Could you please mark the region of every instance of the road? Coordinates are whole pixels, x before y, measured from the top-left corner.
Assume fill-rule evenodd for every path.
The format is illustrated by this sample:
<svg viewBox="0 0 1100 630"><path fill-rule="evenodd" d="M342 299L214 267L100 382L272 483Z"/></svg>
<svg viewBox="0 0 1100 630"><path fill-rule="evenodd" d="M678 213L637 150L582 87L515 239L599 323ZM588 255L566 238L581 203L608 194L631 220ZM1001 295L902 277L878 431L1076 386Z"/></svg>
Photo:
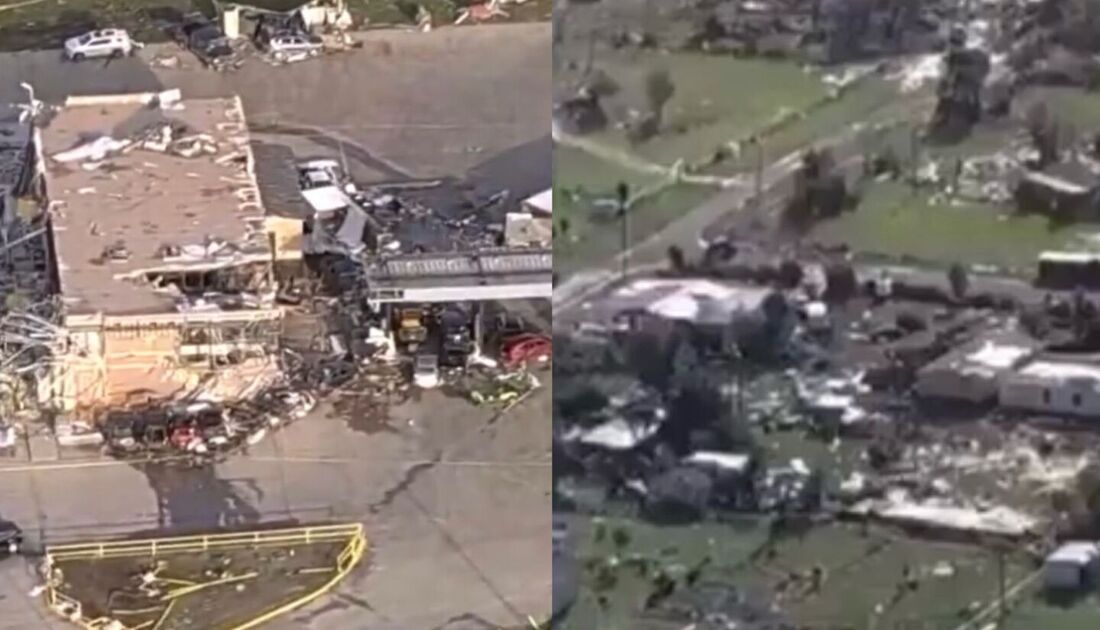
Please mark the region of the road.
<svg viewBox="0 0 1100 630"><path fill-rule="evenodd" d="M625 254L633 270L640 273L667 264L668 247L679 246L689 257L701 254L704 246L700 239L706 229L720 222L730 214L744 207L754 197L755 183L748 177L740 183L733 183L713 197L693 209L689 213L629 248ZM589 270L575 275L555 288L553 303L556 326L566 322L586 300L606 289L620 277L616 272L603 270ZM793 153L763 168L760 186L766 190L779 184L794 173L800 165L801 153ZM624 254L619 253L607 267L616 268L621 264Z"/></svg>

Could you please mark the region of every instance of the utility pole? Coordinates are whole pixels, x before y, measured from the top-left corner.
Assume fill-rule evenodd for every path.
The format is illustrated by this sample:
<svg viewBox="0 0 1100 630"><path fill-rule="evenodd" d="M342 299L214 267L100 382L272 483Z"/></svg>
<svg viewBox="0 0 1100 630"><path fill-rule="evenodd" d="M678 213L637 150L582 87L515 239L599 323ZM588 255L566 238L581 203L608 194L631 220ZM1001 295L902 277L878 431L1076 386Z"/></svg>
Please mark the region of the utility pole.
<svg viewBox="0 0 1100 630"><path fill-rule="evenodd" d="M754 182L753 206L756 211L762 210L763 204L763 171L764 167L763 142L759 137L754 135L750 138L749 142L754 145L755 149Z"/></svg>
<svg viewBox="0 0 1100 630"><path fill-rule="evenodd" d="M916 194L918 186L917 176L919 167L919 130L917 124L913 123L911 127L910 140L910 175L911 191L914 196Z"/></svg>
<svg viewBox="0 0 1100 630"><path fill-rule="evenodd" d="M583 76L588 76L592 70L594 60L594 56L596 39L596 32L595 28L591 28L589 32L587 51L584 69Z"/></svg>
<svg viewBox="0 0 1100 630"><path fill-rule="evenodd" d="M997 627L1003 627L1007 614L1006 589L1005 552L1002 546L998 545L996 549L997 555L998 572L999 594L998 619Z"/></svg>
<svg viewBox="0 0 1100 630"><path fill-rule="evenodd" d="M619 182L616 189L618 202L618 212L620 220L621 232L621 250L620 257L622 278L625 280L629 272L629 254L630 242L629 219L629 186L624 182Z"/></svg>

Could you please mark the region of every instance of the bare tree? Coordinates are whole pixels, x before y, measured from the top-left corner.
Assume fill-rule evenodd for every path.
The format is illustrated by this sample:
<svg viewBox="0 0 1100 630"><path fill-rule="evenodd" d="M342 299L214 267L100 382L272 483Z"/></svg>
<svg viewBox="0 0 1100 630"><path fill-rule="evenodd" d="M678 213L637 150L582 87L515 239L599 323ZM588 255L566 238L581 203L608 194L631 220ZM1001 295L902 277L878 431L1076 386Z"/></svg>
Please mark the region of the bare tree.
<svg viewBox="0 0 1100 630"><path fill-rule="evenodd" d="M666 70L652 70L646 77L646 94L651 113L657 120L659 124L663 119L663 110L675 93L675 87Z"/></svg>
<svg viewBox="0 0 1100 630"><path fill-rule="evenodd" d="M969 277L966 270L961 264L955 263L948 269L948 278L953 296L958 300L960 300L965 297L969 289L970 284Z"/></svg>

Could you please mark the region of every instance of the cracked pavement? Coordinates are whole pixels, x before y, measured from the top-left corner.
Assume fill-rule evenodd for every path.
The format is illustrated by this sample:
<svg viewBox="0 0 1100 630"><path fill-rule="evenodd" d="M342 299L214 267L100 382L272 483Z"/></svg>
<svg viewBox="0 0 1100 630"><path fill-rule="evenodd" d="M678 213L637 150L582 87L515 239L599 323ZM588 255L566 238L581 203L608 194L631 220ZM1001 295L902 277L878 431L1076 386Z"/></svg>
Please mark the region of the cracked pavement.
<svg viewBox="0 0 1100 630"><path fill-rule="evenodd" d="M502 417L436 391L391 410L395 432L359 432L325 405L244 453L212 468L195 469L151 467L155 472L127 464L68 468L47 464L0 473L0 500L4 517L21 524L28 532L56 539L88 538L124 532L153 531L162 523L170 531L192 531L214 526L277 522L362 521L372 548L363 565L331 595L271 626L276 628L372 629L518 627L529 614L539 619L549 613L551 572L550 540L550 375L542 376L544 387ZM24 628L37 605L26 594L35 581L20 558L0 563L0 617Z"/></svg>

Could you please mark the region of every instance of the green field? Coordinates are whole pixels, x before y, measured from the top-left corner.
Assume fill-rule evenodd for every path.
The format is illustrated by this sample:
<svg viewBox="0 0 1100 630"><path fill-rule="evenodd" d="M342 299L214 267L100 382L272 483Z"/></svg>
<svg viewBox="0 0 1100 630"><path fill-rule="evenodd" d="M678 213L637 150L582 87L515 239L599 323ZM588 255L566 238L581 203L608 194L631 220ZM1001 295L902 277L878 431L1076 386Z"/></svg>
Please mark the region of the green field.
<svg viewBox="0 0 1100 630"><path fill-rule="evenodd" d="M1092 630L1096 628L1100 617L1100 596L1094 594L1065 605L1050 603L1039 592L1032 592L1015 603L1005 623L999 630L1030 630L1034 629L1065 630Z"/></svg>
<svg viewBox="0 0 1100 630"><path fill-rule="evenodd" d="M567 274L581 268L606 264L621 248L621 229L613 208L595 204L593 200L614 200L617 182L624 181L636 192L662 181L661 177L627 170L576 149L556 146L554 153L555 220L558 228L558 235L555 244L555 267L558 273ZM637 242L654 233L716 192L711 186L673 185L641 200L631 207L630 222L631 242ZM563 219L570 227L564 233L561 229Z"/></svg>
<svg viewBox="0 0 1100 630"><path fill-rule="evenodd" d="M1032 266L1041 251L1068 247L1100 250L1100 240L1087 238L1099 232L1100 228L1084 226L1057 226L1041 216L1020 216L1007 209L978 204L930 204L924 193L913 194L909 188L900 182L873 183L868 189L858 209L815 225L809 237L824 243L846 243L857 252L895 257L911 257L920 262L946 266L955 262L994 265L1009 269Z"/></svg>
<svg viewBox="0 0 1100 630"><path fill-rule="evenodd" d="M596 56L595 67L610 77L620 88L620 92L604 102L613 119L622 119L629 110L644 111L648 107L644 92L646 75L653 69L666 70L675 87L675 93L665 110L666 133L631 148L640 156L667 166L679 159L695 161L712 153L722 144L743 138L772 121L784 110L800 111L826 95L827 89L817 74L804 71L797 63L686 53L627 52L609 51ZM623 130L610 129L593 137L607 144L626 148L630 145Z"/></svg>
<svg viewBox="0 0 1100 630"><path fill-rule="evenodd" d="M843 132L858 122L865 125L890 121L908 111L913 105L911 101L901 99L895 86L878 77L871 76L852 86L839 97L813 109L806 116L795 119L768 134L764 140L764 162L769 163L782 158L815 142ZM756 158L751 152L745 152L739 160L734 160L709 168L707 172L719 174L727 174L752 168Z"/></svg>
<svg viewBox="0 0 1100 630"><path fill-rule="evenodd" d="M562 629L681 628L674 623L655 623L655 616L641 606L652 589L651 575L658 566L671 576L681 576L709 555L712 563L703 571L702 581L732 584L760 603L775 600L794 622L817 628L911 628L952 630L967 620L972 611L989 605L998 591L998 568L995 556L981 548L903 538L888 530L872 527L865 533L857 526L836 524L819 526L799 537L791 536L777 541L772 557L751 559L768 538L764 519L739 521L735 524L709 523L689 526L661 527L620 519L604 520L604 540L595 541L595 527L590 527L580 553L585 560L619 558L614 585L601 592L607 603L600 605L591 572ZM793 572L805 573L817 564L826 571L820 591L813 593L802 587L777 588ZM1012 586L1035 570L1028 560L1011 556L1005 562L1006 585ZM898 589L906 565L919 578L916 590ZM643 575L625 559L643 557L651 560L648 577ZM621 547L613 542L614 530L625 530L630 541Z"/></svg>

